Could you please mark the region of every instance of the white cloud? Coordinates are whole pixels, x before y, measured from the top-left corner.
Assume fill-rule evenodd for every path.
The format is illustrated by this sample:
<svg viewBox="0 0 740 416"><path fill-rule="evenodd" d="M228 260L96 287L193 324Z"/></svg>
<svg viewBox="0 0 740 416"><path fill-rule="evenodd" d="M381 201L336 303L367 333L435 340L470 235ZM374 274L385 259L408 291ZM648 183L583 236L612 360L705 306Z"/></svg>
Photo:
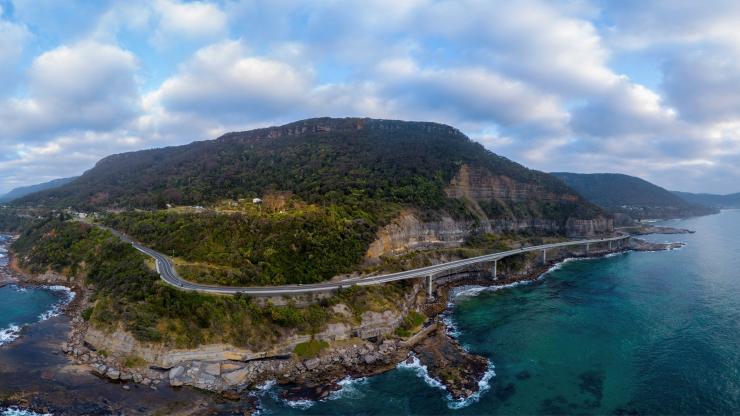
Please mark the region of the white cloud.
<svg viewBox="0 0 740 416"><path fill-rule="evenodd" d="M0 5L0 64L0 92L7 91L12 84L16 75L16 66L22 55L24 49L31 38L31 34L25 25L19 24L3 19L3 9Z"/></svg>
<svg viewBox="0 0 740 416"><path fill-rule="evenodd" d="M138 89L136 79L137 61L133 54L115 46L89 42L85 42L70 46L62 46L38 56L29 69L28 97L13 98L0 102L0 137L22 142L40 140L70 130L103 130L115 128L131 119L138 111Z"/></svg>
<svg viewBox="0 0 740 416"><path fill-rule="evenodd" d="M228 41L206 47L196 52L193 57L181 66L177 74L163 82L160 88L147 99L159 103L169 111L194 114L216 120L234 119L245 122L262 118L270 118L281 113L288 113L305 105L312 86L312 73L308 70L300 70L280 61L251 55L240 41Z"/></svg>
<svg viewBox="0 0 740 416"><path fill-rule="evenodd" d="M154 42L161 46L186 40L213 40L226 34L228 30L228 20L226 14L215 4L198 1L184 2L173 0L155 0L154 7L160 18L158 27L153 38Z"/></svg>

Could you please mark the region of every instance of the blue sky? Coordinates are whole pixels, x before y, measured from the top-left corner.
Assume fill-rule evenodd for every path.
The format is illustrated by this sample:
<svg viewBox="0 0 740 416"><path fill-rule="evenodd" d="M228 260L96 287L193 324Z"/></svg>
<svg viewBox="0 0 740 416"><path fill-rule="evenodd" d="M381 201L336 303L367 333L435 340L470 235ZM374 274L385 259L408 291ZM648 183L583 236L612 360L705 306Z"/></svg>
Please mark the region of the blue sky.
<svg viewBox="0 0 740 416"><path fill-rule="evenodd" d="M670 189L724 193L740 192L740 4L734 1L609 1L381 0L347 1L229 0L209 2L170 0L136 1L0 0L0 192L19 186L82 173L108 154L214 138L225 132L274 125L315 116L359 116L435 121L454 125L495 152L533 168L549 171L617 172L641 176Z"/></svg>

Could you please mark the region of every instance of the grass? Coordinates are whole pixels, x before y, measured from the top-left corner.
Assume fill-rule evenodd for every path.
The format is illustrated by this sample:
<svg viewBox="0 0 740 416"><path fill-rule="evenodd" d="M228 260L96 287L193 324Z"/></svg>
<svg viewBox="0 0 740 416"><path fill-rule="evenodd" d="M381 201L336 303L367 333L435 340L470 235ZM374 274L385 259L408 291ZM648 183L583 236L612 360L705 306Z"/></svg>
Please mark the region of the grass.
<svg viewBox="0 0 740 416"><path fill-rule="evenodd" d="M395 333L399 336L405 338L409 337L418 331L418 330L423 324L426 320L426 316L418 312L414 311L410 311L408 315L404 318L400 326L396 329Z"/></svg>
<svg viewBox="0 0 740 416"><path fill-rule="evenodd" d="M93 305L89 307L85 308L81 313L82 318L86 321L89 321L94 309Z"/></svg>
<svg viewBox="0 0 740 416"><path fill-rule="evenodd" d="M317 356L320 352L330 346L326 341L313 339L307 342L299 343L294 349L294 353L299 357L303 359L310 358Z"/></svg>
<svg viewBox="0 0 740 416"><path fill-rule="evenodd" d="M142 358L138 356L131 355L126 357L123 362L124 366L128 368L139 368L143 367L147 365L147 362Z"/></svg>

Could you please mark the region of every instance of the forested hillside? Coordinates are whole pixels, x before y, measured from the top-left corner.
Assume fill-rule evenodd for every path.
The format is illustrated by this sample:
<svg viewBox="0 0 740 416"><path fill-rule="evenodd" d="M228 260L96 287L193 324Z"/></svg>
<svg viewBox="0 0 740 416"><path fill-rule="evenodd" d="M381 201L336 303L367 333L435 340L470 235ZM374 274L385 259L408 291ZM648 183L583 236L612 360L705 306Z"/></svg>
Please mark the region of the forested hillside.
<svg viewBox="0 0 740 416"><path fill-rule="evenodd" d="M394 309L410 285L404 282L368 288L355 288L336 294L322 303L299 309L293 306L261 306L253 303L249 297L231 296L215 296L177 290L161 282L158 275L145 263L146 257L107 231L97 227L74 221L63 214L52 214L38 221L26 229L12 247L18 258L19 266L32 273L43 273L49 270L76 277L78 283L89 288L92 292L91 307L82 314L95 327L105 330L113 330L121 325L140 341L160 342L172 347L194 347L201 344L228 342L234 345L260 349L268 348L288 333L314 333L322 329L330 319L337 319L329 306L343 302L356 317L369 310L382 311Z"/></svg>
<svg viewBox="0 0 740 416"><path fill-rule="evenodd" d="M398 225L386 239L390 248L373 251L383 255L405 250L413 243L429 237L433 244L446 237L458 246L471 235L489 232L524 232L532 234L591 235L610 231L611 223L600 208L582 199L575 191L553 176L524 167L487 150L452 127L433 123L362 119L313 119L273 128L227 134L218 139L174 147L110 156L70 184L23 198L15 204L102 211L115 207L117 213L106 215L105 223L160 251L177 258L179 271L189 279L215 284L254 285L319 282L360 269L373 242L379 240L379 231L404 213L419 224L408 229ZM252 204L253 197L260 197L265 203Z"/></svg>
<svg viewBox="0 0 740 416"><path fill-rule="evenodd" d="M37 192L56 188L69 183L76 179L76 177L69 178L62 178L39 184L28 186L15 188L0 197L0 203L6 203L31 194Z"/></svg>
<svg viewBox="0 0 740 416"><path fill-rule="evenodd" d="M691 203L700 204L717 208L740 208L740 193L727 194L725 195L700 193L693 193L674 191L673 193L679 197Z"/></svg>
<svg viewBox="0 0 740 416"><path fill-rule="evenodd" d="M427 210L444 209L452 214L465 215L465 208L456 199L445 196L444 188L464 164L474 166L521 183L541 188L545 192L565 195L574 193L564 184L550 175L529 169L490 152L452 127L433 123L364 119L325 119L301 121L279 127L227 134L215 140L196 142L188 145L114 155L104 159L73 183L21 199L18 203L85 209L105 207L136 208L162 208L168 203L175 205L208 204L225 198L256 197L270 191L290 191L308 203L333 204L352 207L377 217L385 211L388 203L409 205ZM600 212L584 201L562 204L561 212L554 212L561 220L573 216L591 218Z"/></svg>
<svg viewBox="0 0 740 416"><path fill-rule="evenodd" d="M715 210L707 206L688 202L661 187L639 178L621 174L600 173L592 174L582 174L562 172L554 172L553 175L561 179L588 200L612 212L626 214L635 219L678 218L699 215L712 214Z"/></svg>

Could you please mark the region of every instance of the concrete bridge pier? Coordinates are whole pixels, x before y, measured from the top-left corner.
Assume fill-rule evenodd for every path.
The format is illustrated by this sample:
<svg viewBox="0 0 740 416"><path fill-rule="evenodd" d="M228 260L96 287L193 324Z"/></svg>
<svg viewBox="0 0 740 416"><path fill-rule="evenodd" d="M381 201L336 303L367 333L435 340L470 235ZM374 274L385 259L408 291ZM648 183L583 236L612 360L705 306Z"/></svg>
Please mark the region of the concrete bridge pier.
<svg viewBox="0 0 740 416"><path fill-rule="evenodd" d="M585 253L588 254L590 250L590 244L587 243L585 247Z"/></svg>
<svg viewBox="0 0 740 416"><path fill-rule="evenodd" d="M545 265L547 264L547 258L546 249L543 249L542 252L542 264Z"/></svg>
<svg viewBox="0 0 740 416"><path fill-rule="evenodd" d="M494 260L493 265L491 270L491 274L494 281L495 280L497 279L497 260Z"/></svg>
<svg viewBox="0 0 740 416"><path fill-rule="evenodd" d="M433 300L433 276L429 274L426 278L427 282L426 281L427 291L427 299L429 300Z"/></svg>
<svg viewBox="0 0 740 416"><path fill-rule="evenodd" d="M611 239L608 243L609 250L612 250L612 242Z"/></svg>

